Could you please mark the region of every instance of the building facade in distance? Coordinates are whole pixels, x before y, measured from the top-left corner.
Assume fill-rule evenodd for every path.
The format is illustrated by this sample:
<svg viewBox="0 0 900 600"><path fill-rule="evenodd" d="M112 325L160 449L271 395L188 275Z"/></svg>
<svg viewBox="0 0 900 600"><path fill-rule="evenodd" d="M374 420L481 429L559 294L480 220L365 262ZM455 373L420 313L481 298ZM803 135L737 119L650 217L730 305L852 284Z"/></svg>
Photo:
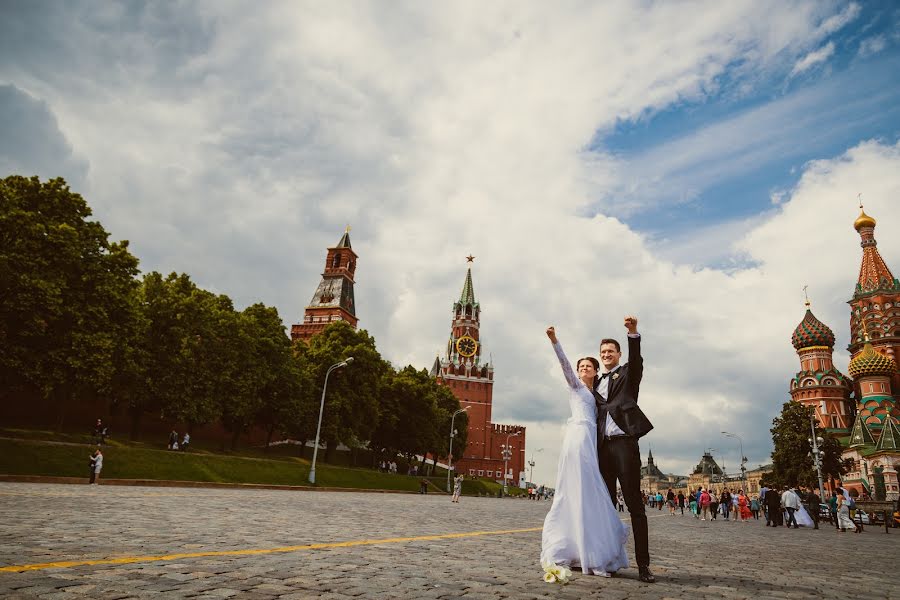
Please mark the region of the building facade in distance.
<svg viewBox="0 0 900 600"><path fill-rule="evenodd" d="M449 387L467 413L468 421L468 441L463 456L456 460L454 466L457 472L469 476L488 477L502 482L504 465L503 451L508 443L510 452L506 477L510 485L517 486L524 477L526 461L525 457L526 427L517 425L496 424L492 422L492 396L494 380L494 367L484 356L480 327L480 305L475 299L471 267L467 272L459 300L453 304L450 336L447 344L445 356L436 358L430 373L441 384ZM469 256L469 263L475 258Z"/></svg>

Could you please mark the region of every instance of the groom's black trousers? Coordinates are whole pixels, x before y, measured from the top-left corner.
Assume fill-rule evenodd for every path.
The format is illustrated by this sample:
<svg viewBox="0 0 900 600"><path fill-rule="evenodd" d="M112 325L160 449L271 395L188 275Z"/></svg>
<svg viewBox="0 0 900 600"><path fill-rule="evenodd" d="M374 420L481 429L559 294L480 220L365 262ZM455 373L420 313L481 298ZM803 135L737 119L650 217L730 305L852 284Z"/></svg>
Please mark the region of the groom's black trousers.
<svg viewBox="0 0 900 600"><path fill-rule="evenodd" d="M599 463L601 472L614 504L616 503L616 480L619 481L624 499L630 513L635 543L636 560L639 567L649 567L648 522L640 490L641 476L641 460L638 439L632 436L618 436L603 438L599 450Z"/></svg>

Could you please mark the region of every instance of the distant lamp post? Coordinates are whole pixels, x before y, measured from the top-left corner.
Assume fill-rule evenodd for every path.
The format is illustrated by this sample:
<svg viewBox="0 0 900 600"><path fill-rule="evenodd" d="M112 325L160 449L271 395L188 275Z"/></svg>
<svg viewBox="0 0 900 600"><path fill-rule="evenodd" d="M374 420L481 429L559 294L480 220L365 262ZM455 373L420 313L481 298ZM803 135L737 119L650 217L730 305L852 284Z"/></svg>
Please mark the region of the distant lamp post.
<svg viewBox="0 0 900 600"><path fill-rule="evenodd" d="M815 429L815 409L811 407L810 414L810 421L812 437L808 438L812 448L811 452L817 473L820 496L821 501L825 501L823 477L821 468L822 464L822 451L819 447L824 444L824 438L816 436Z"/></svg>
<svg viewBox="0 0 900 600"><path fill-rule="evenodd" d="M454 412L451 419L450 436L449 447L447 477L447 492L451 493L451 483L452 461L453 440L457 432L454 428L455 417L459 414L468 410L469 406L467 406Z"/></svg>
<svg viewBox="0 0 900 600"><path fill-rule="evenodd" d="M510 438L518 436L520 432L518 430L517 432L507 435L506 444L502 446L502 455L504 459L504 464L503 491L503 495L506 496L508 492L507 482L508 476L508 460L512 457L512 452L509 441Z"/></svg>
<svg viewBox="0 0 900 600"><path fill-rule="evenodd" d="M327 370L322 393L315 441L313 458L308 480L310 484L315 484L315 478L317 455L320 439L320 433L324 409L324 405L327 386L329 376L332 371L346 366L354 360L353 356L331 366Z"/></svg>
<svg viewBox="0 0 900 600"><path fill-rule="evenodd" d="M533 469L536 464L534 460L534 454L540 452L544 449L542 448L532 452L532 456L530 461L529 459L528 464L530 468L530 472L529 479L532 484L534 484L533 475Z"/></svg>
<svg viewBox="0 0 900 600"><path fill-rule="evenodd" d="M743 485L746 481L746 469L745 465L747 461L747 459L743 452L742 445L742 438L736 434L724 431L720 432L724 436L735 439L739 441L740 457L740 461L741 479Z"/></svg>

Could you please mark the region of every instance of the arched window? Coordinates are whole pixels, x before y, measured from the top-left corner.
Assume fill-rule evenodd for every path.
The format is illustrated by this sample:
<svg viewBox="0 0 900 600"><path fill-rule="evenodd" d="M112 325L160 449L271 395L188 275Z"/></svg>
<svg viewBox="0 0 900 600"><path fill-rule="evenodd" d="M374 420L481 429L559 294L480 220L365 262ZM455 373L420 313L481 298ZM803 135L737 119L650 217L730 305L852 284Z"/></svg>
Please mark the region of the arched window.
<svg viewBox="0 0 900 600"><path fill-rule="evenodd" d="M335 254L332 261L332 268L339 268L340 266L340 256L339 254Z"/></svg>

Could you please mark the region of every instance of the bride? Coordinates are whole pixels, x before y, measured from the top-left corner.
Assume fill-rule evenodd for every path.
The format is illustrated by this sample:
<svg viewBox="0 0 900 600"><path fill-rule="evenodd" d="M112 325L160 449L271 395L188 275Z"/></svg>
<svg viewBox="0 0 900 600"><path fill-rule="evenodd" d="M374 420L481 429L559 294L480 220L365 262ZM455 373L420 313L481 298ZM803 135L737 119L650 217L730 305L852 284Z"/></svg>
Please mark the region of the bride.
<svg viewBox="0 0 900 600"><path fill-rule="evenodd" d="M629 531L620 520L598 467L595 399L591 391L600 363L593 357L578 359L576 376L556 337L554 327L549 327L546 332L557 355L570 391L568 400L571 413L560 453L554 501L545 519L542 535L541 563L579 567L583 573L605 576L628 566L625 544Z"/></svg>

